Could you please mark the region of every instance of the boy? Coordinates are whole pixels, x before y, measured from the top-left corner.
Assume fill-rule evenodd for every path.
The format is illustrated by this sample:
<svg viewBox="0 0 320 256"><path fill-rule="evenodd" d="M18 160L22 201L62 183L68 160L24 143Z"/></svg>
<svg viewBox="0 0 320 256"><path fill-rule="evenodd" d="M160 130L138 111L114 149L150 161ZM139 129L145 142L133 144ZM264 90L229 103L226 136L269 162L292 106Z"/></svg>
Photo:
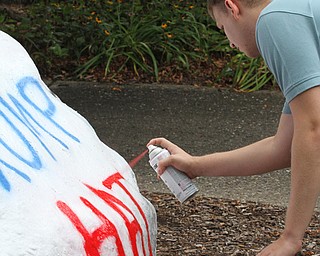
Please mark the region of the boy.
<svg viewBox="0 0 320 256"><path fill-rule="evenodd" d="M160 163L159 168L160 176L168 165L172 165L184 172L191 178L199 176L225 176L256 175L284 168L291 167L291 191L286 218L285 228L280 238L260 252L258 256L293 256L301 250L304 233L311 219L320 191L320 28L320 0L208 0L208 12L215 21L217 26L224 31L230 42L231 47L237 48L251 58L261 55L276 78L286 100L275 136L270 137L236 150L197 157L188 154L177 146L163 138L152 139L148 144L159 145L168 149L172 155Z"/></svg>

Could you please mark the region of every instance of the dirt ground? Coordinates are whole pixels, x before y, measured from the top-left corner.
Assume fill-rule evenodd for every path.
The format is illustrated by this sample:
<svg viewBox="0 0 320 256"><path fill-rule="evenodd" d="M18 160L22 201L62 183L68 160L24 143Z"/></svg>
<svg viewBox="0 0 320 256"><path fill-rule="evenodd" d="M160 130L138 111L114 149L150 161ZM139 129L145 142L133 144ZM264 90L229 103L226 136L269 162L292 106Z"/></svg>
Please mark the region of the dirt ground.
<svg viewBox="0 0 320 256"><path fill-rule="evenodd" d="M221 199L210 197L197 196L188 202L181 204L170 194L162 193L156 193L142 192L156 208L158 220L157 256L170 256L174 255L193 256L252 255L256 255L262 248L278 238L284 226L285 208L272 205L257 203L253 202ZM315 213L311 223L306 233L303 249L299 255L320 255L320 213Z"/></svg>
<svg viewBox="0 0 320 256"><path fill-rule="evenodd" d="M152 136L162 136L170 138L193 154L204 154L210 152L227 150L247 144L272 134L276 129L278 117L282 107L282 97L276 93L262 92L250 94L241 94L229 91L189 86L140 85L124 86L95 83L82 84L78 82L70 83L63 82L49 87L67 104L84 116L92 125L103 142L112 148L129 161L146 149L145 145ZM226 179L202 179L195 181L201 191L194 199L182 205L163 187L163 183L157 180L147 160L143 159L134 169L140 189L156 208L158 220L157 256L181 255L186 256L254 255L267 245L278 238L283 228L289 192L290 172L286 171L274 172L262 177L251 177L240 179L233 177ZM302 255L320 255L320 212L315 215L305 237Z"/></svg>

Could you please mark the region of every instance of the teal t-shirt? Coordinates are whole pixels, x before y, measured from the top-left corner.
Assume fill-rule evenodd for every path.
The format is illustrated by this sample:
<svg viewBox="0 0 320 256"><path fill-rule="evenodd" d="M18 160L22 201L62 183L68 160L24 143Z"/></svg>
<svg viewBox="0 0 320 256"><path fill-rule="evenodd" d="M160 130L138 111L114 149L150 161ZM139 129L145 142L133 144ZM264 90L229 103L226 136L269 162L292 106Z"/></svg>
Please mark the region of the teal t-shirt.
<svg viewBox="0 0 320 256"><path fill-rule="evenodd" d="M320 0L273 0L261 13L258 19L256 27L256 39L258 48L261 54L269 68L274 75L285 97L286 101L283 109L283 113L291 113L288 103L301 93L313 87L320 85Z"/></svg>

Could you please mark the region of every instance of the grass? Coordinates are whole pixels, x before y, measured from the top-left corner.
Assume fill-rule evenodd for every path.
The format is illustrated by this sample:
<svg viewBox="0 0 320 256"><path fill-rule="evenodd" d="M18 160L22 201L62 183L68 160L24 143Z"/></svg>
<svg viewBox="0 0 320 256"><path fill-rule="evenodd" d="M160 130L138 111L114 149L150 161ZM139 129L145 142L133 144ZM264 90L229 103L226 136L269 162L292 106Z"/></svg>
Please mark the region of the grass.
<svg viewBox="0 0 320 256"><path fill-rule="evenodd" d="M93 79L118 82L135 81L162 82L168 80L179 83L185 79L199 81L207 85L218 85L224 83L228 83L235 88L248 91L257 90L273 84L273 78L263 63L261 59L250 60L242 54L229 47L229 43L224 34L216 28L214 23L207 13L205 1L164 1L156 0L152 1L134 0L130 1L118 0L109 1L84 0L80 1L35 1L30 5L24 6L19 15L13 15L14 12L0 9L0 21L2 25L1 29L19 40L31 55L43 75L56 77L60 76L81 79Z"/></svg>

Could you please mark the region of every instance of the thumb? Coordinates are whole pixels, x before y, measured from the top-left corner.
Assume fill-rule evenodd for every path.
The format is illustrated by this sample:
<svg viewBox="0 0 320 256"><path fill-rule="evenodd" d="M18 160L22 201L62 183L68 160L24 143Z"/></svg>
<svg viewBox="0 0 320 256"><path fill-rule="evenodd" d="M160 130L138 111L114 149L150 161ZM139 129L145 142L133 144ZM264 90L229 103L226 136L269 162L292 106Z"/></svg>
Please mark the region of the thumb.
<svg viewBox="0 0 320 256"><path fill-rule="evenodd" d="M170 156L166 158L159 161L158 166L157 172L159 176L160 176L164 173L167 168L168 167L172 165L172 156Z"/></svg>

